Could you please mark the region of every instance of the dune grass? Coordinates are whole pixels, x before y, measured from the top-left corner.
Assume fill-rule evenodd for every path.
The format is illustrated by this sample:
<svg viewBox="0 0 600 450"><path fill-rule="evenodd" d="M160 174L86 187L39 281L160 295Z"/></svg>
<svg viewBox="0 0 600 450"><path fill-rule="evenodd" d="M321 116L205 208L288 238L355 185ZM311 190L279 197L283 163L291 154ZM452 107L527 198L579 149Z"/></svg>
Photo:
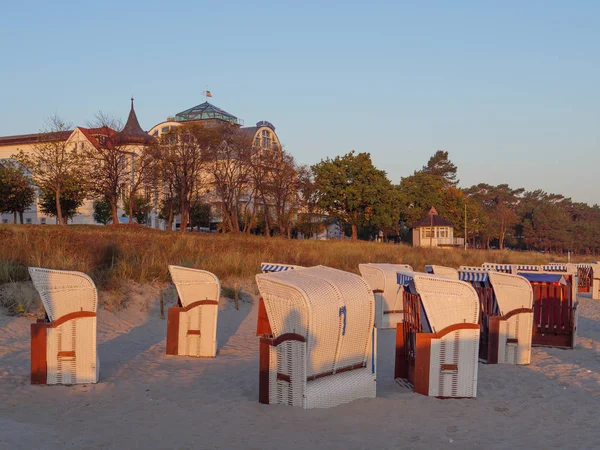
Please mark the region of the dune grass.
<svg viewBox="0 0 600 450"><path fill-rule="evenodd" d="M26 266L34 266L87 272L100 287L108 288L115 282L130 280L140 283L169 280L167 266L173 264L212 271L224 282L235 279L252 281L262 262L286 263L307 266L320 264L358 273L358 264L368 262L406 263L422 271L426 264L438 264L456 267L460 265L480 265L484 262L540 264L552 261L566 261L566 256L528 252L434 249L418 249L402 244L398 245L370 242L295 240L244 235L195 233L181 234L128 225L112 226L70 226L0 225L0 283L28 279Z"/></svg>

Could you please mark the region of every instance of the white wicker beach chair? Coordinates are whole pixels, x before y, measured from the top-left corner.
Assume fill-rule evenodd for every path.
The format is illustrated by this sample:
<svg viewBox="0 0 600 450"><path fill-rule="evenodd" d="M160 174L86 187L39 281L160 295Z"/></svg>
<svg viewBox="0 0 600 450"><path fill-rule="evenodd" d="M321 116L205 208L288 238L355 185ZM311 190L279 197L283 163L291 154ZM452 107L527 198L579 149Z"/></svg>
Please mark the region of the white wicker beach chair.
<svg viewBox="0 0 600 450"><path fill-rule="evenodd" d="M89 276L79 272L63 271L30 267L29 272L35 288L40 295L48 320L41 320L31 325L31 384L62 384L66 385L98 382L99 366L96 343L97 309L97 290Z"/></svg>
<svg viewBox="0 0 600 450"><path fill-rule="evenodd" d="M179 355L199 357L215 357L217 349L216 333L217 329L218 303L221 290L220 282L217 276L207 271L187 268L170 265L169 270L172 279L178 293L178 305L169 309L168 313L166 355Z"/></svg>
<svg viewBox="0 0 600 450"><path fill-rule="evenodd" d="M591 285L592 299L596 299L596 300L600 299L600 264L596 263L590 265L591 271Z"/></svg>
<svg viewBox="0 0 600 450"><path fill-rule="evenodd" d="M403 317L402 304L402 291L397 282L397 270L413 270L411 266L399 264L373 263L359 264L359 269L363 278L367 281L375 296L375 311L376 325L378 329L383 329L396 328L397 323L402 322Z"/></svg>
<svg viewBox="0 0 600 450"><path fill-rule="evenodd" d="M395 377L402 385L407 381L414 386L414 391L424 395L446 398L475 397L477 392L478 354L480 328L478 324L479 304L477 294L470 284L436 275L414 273L412 282L405 286L404 301L404 322L397 327Z"/></svg>
<svg viewBox="0 0 600 450"><path fill-rule="evenodd" d="M302 269L303 267L301 266L285 264L273 263L261 263L261 269L260 269L262 273L269 273L285 271L289 270L293 270Z"/></svg>
<svg viewBox="0 0 600 450"><path fill-rule="evenodd" d="M495 272L488 273L490 283L493 289L500 315L490 317L488 344L488 363L530 364L531 356L533 313L533 294L532 287L529 281L521 276Z"/></svg>
<svg viewBox="0 0 600 450"><path fill-rule="evenodd" d="M506 273L515 273L514 269L514 265L508 264L487 263L483 263L482 268L489 270L491 270Z"/></svg>
<svg viewBox="0 0 600 450"><path fill-rule="evenodd" d="M260 340L260 365L259 402L267 404L281 404L311 408L333 407L360 398L374 398L376 394L376 336L374 324L374 301L372 292L365 280L354 274L321 266L304 269L257 275L256 280L262 297L261 304L264 309L270 335L263 335Z"/></svg>
<svg viewBox="0 0 600 450"><path fill-rule="evenodd" d="M425 267L427 273L446 277L452 279L457 279L459 278L457 269L450 267L443 266L439 265L428 265Z"/></svg>

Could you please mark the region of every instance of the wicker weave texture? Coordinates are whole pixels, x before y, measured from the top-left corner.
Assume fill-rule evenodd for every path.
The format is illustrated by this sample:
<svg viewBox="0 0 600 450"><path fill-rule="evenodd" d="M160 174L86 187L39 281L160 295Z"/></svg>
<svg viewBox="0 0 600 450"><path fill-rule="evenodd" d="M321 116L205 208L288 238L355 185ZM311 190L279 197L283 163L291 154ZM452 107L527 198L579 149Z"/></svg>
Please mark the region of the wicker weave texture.
<svg viewBox="0 0 600 450"><path fill-rule="evenodd" d="M202 357L215 357L217 348L217 333L218 305L210 304L196 305L189 310L180 312L179 317L178 348L179 355ZM168 268L183 307L188 307L196 302L206 300L219 301L221 289L220 282L217 276L207 271L187 268L170 265Z"/></svg>
<svg viewBox="0 0 600 450"><path fill-rule="evenodd" d="M402 311L402 289L397 282L397 270L408 270L412 271L412 267L408 265L396 264L359 264L359 269L363 278L367 281L372 290L383 290L382 294L375 294L376 299L375 318L376 327L380 329L396 328L397 323L401 323L403 319L403 312L390 312L393 311Z"/></svg>
<svg viewBox="0 0 600 450"><path fill-rule="evenodd" d="M452 279L458 280L459 277L457 269L450 267L438 265L428 265L427 267L429 268L428 272L436 275L443 276Z"/></svg>
<svg viewBox="0 0 600 450"><path fill-rule="evenodd" d="M29 272L35 288L38 292L50 320L55 321L68 314L81 311L96 312L98 300L96 287L90 277L80 272L63 271L33 267L29 267Z"/></svg>
<svg viewBox="0 0 600 450"><path fill-rule="evenodd" d="M265 306L274 338L289 333L298 334L304 337L305 343L293 341L283 343L271 351L269 394L271 403L298 405L298 398L302 398L304 408L333 406L345 398L362 398L363 392L354 392L354 383L347 387L345 380L353 380L360 369L345 371L338 374L337 370L355 366L364 367L371 361L370 380L375 390L375 370L374 359L368 359L375 352L374 329L374 296L369 286L360 276L322 266L258 275L256 279ZM328 393L322 390L322 386L331 386L331 398L327 398ZM336 393L338 389L351 391L341 397ZM320 390L316 397L311 393L315 389ZM325 396L317 401L312 399Z"/></svg>
<svg viewBox="0 0 600 450"><path fill-rule="evenodd" d="M596 299L596 300L600 299L600 264L593 264L591 265L592 273L592 299Z"/></svg>
<svg viewBox="0 0 600 450"><path fill-rule="evenodd" d="M460 281L433 275L415 273L413 281L416 289L419 294L430 324L434 332L438 332L449 326L460 323L478 323L479 305L479 299L475 290L470 284Z"/></svg>
<svg viewBox="0 0 600 450"><path fill-rule="evenodd" d="M73 384L96 383L99 375L99 363L96 350L96 317L86 317L67 321L55 328L48 328L47 333L47 384L63 384L68 385ZM59 356L60 352L74 352L74 356Z"/></svg>
<svg viewBox="0 0 600 450"><path fill-rule="evenodd" d="M431 340L429 391L429 396L444 397L476 397L477 393L478 360L479 344L479 329L459 329L444 336L440 339ZM444 364L453 368L444 370Z"/></svg>
<svg viewBox="0 0 600 450"><path fill-rule="evenodd" d="M509 319L500 321L498 359L498 363L515 364L530 364L531 356L533 313L520 313L510 317Z"/></svg>
<svg viewBox="0 0 600 450"><path fill-rule="evenodd" d="M490 284L492 285L500 311L500 315L504 315L515 309L522 308L532 308L533 302L533 291L531 283L523 277L515 275L498 272L490 272L489 275Z"/></svg>
<svg viewBox="0 0 600 450"><path fill-rule="evenodd" d="M56 327L48 328L46 344L47 384L68 384L97 383L99 374L99 363L97 353L96 337L97 319L93 317L81 317L68 320ZM50 321L54 322L70 314L81 312L87 312L96 313L98 300L96 287L90 277L80 272L63 271L31 267L29 271L34 285L39 294Z"/></svg>

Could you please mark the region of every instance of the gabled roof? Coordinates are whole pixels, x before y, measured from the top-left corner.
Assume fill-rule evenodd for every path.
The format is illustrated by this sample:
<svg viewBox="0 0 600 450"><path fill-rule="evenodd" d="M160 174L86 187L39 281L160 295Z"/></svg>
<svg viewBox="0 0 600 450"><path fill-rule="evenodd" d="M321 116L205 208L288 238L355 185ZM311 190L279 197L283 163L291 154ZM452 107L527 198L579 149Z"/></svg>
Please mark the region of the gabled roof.
<svg viewBox="0 0 600 450"><path fill-rule="evenodd" d="M435 226L446 227L455 227L452 223L446 219L438 215L436 210L432 205L432 207L427 215L409 227L414 228Z"/></svg>
<svg viewBox="0 0 600 450"><path fill-rule="evenodd" d="M117 145L138 144L147 144L153 138L141 128L134 109L134 99L131 97L131 109L125 127L119 132L115 134L112 138L113 143Z"/></svg>
<svg viewBox="0 0 600 450"><path fill-rule="evenodd" d="M217 119L229 122L238 125L242 123L237 117L206 101L203 103L176 114L175 121L181 122L194 120L213 119Z"/></svg>
<svg viewBox="0 0 600 450"><path fill-rule="evenodd" d="M77 127L90 143L98 150L101 146L112 147L112 139L117 133L116 131L106 126L98 128L89 128ZM105 137L104 142L100 142L101 137Z"/></svg>

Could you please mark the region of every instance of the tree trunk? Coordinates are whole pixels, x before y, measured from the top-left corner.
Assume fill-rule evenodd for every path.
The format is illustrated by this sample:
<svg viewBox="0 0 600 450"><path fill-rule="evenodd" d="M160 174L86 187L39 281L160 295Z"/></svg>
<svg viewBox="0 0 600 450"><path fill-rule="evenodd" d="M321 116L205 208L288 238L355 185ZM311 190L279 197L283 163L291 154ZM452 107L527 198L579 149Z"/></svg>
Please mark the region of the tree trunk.
<svg viewBox="0 0 600 450"><path fill-rule="evenodd" d="M180 230L181 233L185 233L186 231L188 221L187 214L187 209L186 200L182 197L181 204L180 213L181 217Z"/></svg>
<svg viewBox="0 0 600 450"><path fill-rule="evenodd" d="M167 230L172 231L173 231L173 203L171 200L169 203L169 217L167 220Z"/></svg>
<svg viewBox="0 0 600 450"><path fill-rule="evenodd" d="M17 212L15 211L13 211L13 223L16 224L17 224Z"/></svg>
<svg viewBox="0 0 600 450"><path fill-rule="evenodd" d="M20 210L19 215L20 224L23 224L24 222L23 212L21 211Z"/></svg>
<svg viewBox="0 0 600 450"><path fill-rule="evenodd" d="M133 192L130 192L129 201L129 222L127 223L132 224L133 222L133 204L135 200L134 200L133 196Z"/></svg>
<svg viewBox="0 0 600 450"><path fill-rule="evenodd" d="M111 203L111 211L112 223L113 225L117 225L119 223L118 218L117 202L116 198L111 198L110 205Z"/></svg>
<svg viewBox="0 0 600 450"><path fill-rule="evenodd" d="M356 224L352 224L352 240L355 241L358 239L357 229L357 225Z"/></svg>
<svg viewBox="0 0 600 450"><path fill-rule="evenodd" d="M266 237L270 238L271 237L270 226L270 219L268 211L268 209L265 205L264 211L265 225L265 233Z"/></svg>
<svg viewBox="0 0 600 450"><path fill-rule="evenodd" d="M56 205L57 217L59 225L64 225L63 218L60 202L60 189L55 190L55 199Z"/></svg>

